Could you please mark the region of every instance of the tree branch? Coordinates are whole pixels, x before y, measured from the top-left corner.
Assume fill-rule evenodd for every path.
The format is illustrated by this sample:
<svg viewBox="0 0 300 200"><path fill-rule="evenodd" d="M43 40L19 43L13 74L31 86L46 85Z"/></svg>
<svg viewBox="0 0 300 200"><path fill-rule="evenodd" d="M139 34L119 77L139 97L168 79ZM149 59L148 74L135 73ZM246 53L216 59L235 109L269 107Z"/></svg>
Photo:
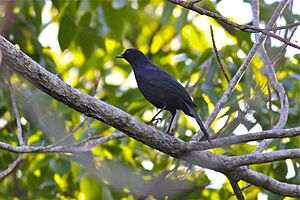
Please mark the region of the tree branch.
<svg viewBox="0 0 300 200"><path fill-rule="evenodd" d="M266 29L262 29L258 27L249 25L241 25L233 22L224 17L219 15L215 13L196 6L192 3L181 0L167 0L170 2L181 6L188 9L196 12L200 14L201 15L205 15L211 17L232 27L240 30L246 32L254 33L258 33L258 32L262 33L266 36L272 37L286 44L295 48L300 49L300 46L297 45L275 34L270 32L269 30L272 30L272 27L266 27ZM296 23L292 25L294 26L298 26L300 24ZM288 0L283 0L287 3Z"/></svg>
<svg viewBox="0 0 300 200"><path fill-rule="evenodd" d="M97 139L89 145L82 147L78 147L74 148L74 146L78 146L90 140L88 138L84 140L70 145L62 146L58 146L58 144L61 144L65 139L70 137L68 136L80 127L78 126L68 135L59 141L54 144L49 145L45 146L23 146L25 147L16 146L0 142L0 149L1 149L16 153L30 153L45 152L43 153L52 152L73 153L84 152L88 151L94 147L104 143L113 139L120 138L125 136L125 134L118 132L110 136L104 137L100 137L99 139L91 138L92 139ZM256 133L252 133L243 135L232 136L221 138L215 139L213 140L214 148L228 146L233 144L237 144L265 139L272 138L277 138L294 137L300 135L300 126L295 128L278 130L270 130ZM202 141L200 142L192 142L185 146L185 151L200 151L207 150L212 148L210 144L206 141Z"/></svg>
<svg viewBox="0 0 300 200"><path fill-rule="evenodd" d="M1 142L0 143L0 149L6 150L15 153L42 153L40 152L47 153L52 153L56 152L63 153L77 153L86 152L99 145L107 142L114 139L121 138L126 136L125 134L121 132L117 132L117 133L105 137L95 138L93 139L97 139L93 142L88 144L88 145L80 147L75 147L92 139L93 138L88 138L84 140L70 145L62 146L53 145L43 146L16 146Z"/></svg>
<svg viewBox="0 0 300 200"><path fill-rule="evenodd" d="M244 168L240 168L234 172L236 173L236 176L238 176L243 180L254 185L256 185L266 189L270 191L275 194L277 194L283 196L300 197L300 187L299 185L283 183L276 180L264 174L254 171L250 169L245 169L245 166Z"/></svg>
<svg viewBox="0 0 300 200"><path fill-rule="evenodd" d="M270 121L270 126L272 130L274 126L274 117L272 109L272 95L270 87L270 85L271 84L267 83L268 97L269 104L268 106Z"/></svg>
<svg viewBox="0 0 300 200"><path fill-rule="evenodd" d="M238 200L243 200L245 199L242 193L242 191L239 186L237 181L234 180L229 178L231 186L232 186L234 193Z"/></svg>
<svg viewBox="0 0 300 200"><path fill-rule="evenodd" d="M291 137L299 136L300 134L300 127L296 127L296 128L287 129L275 130L269 130L255 133L251 133L242 135L232 136L220 138L212 140L213 144L214 144L214 148L228 146L234 144L238 144L252 141L256 141L265 139L269 139ZM212 148L210 144L206 141L202 141L200 142L190 142L188 146L187 147L187 151L201 151L205 150L210 149Z"/></svg>
<svg viewBox="0 0 300 200"><path fill-rule="evenodd" d="M254 185L250 184L247 184L247 185L241 188L240 190L242 191ZM233 193L228 196L230 197L235 196L235 194Z"/></svg>
<svg viewBox="0 0 300 200"><path fill-rule="evenodd" d="M229 84L230 80L226 72L219 56L217 48L215 42L213 29L211 25L210 24L210 29L212 42L214 51L216 55L217 60L220 68L226 79Z"/></svg>
<svg viewBox="0 0 300 200"><path fill-rule="evenodd" d="M300 158L300 148L294 148L296 149L279 150L271 152L256 154L252 154L241 156L235 156L230 158L231 161L229 162L234 166L238 166L247 165L258 164L276 161L280 160L291 159L296 159Z"/></svg>

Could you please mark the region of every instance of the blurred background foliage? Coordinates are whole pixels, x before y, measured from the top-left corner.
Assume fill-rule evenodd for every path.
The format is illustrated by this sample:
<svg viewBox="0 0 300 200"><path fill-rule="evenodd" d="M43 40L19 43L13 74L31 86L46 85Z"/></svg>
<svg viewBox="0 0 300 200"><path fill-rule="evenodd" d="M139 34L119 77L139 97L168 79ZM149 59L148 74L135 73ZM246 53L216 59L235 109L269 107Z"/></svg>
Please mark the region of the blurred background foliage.
<svg viewBox="0 0 300 200"><path fill-rule="evenodd" d="M115 55L122 53L126 48L135 47L147 54L153 62L175 77L187 88L199 82L191 94L198 107L198 112L204 121L211 112L227 86L227 82L219 68L212 47L209 28L212 24L218 50L226 71L231 79L235 74L253 43L253 35L235 30L210 18L190 12L166 1L150 0L135 1L119 0L103 0L51 1L35 0L31 1L13 0L12 17L6 18L5 11L9 1L3 0L0 5L0 23L9 27L6 37L39 64L58 76L70 85L91 95L97 78L100 79L96 97L125 111L143 121L149 121L156 111L142 96L138 90L130 67L125 61L113 59ZM0 199L11 199L15 197L22 199L135 199L149 193L155 199L227 199L232 192L229 182L222 174L198 167L194 167L185 162L171 158L128 137L111 141L95 148L90 153L74 154L32 154L24 155L24 160L15 172L0 182ZM256 56L232 96L211 127L210 133L221 133L221 137L234 134L241 134L271 129L268 105L268 94L262 61ZM17 102L22 116L21 122L25 133L29 122L31 123L29 145L51 144L64 136L80 123L84 116L51 98L18 76L12 75L12 81L16 90ZM279 80L287 91L290 106L289 117L286 128L299 126L299 83L300 75L299 66L300 58L299 53L288 50L285 55L280 56L275 68ZM2 142L18 145L16 136L17 130L15 117L12 110L9 90L4 74L0 82L0 134ZM300 184L299 160L283 161L251 166L253 169L285 182ZM229 16L221 7L227 0L203 0L197 5L226 16L239 23L252 24L251 15L247 18L251 1L235 1L242 9L240 17L236 18ZM198 129L196 122L180 113L173 133L184 140L189 140ZM242 155L250 153L257 146L256 142L211 150L215 153L230 155ZM243 191L247 199L266 198L283 199L260 188L253 186ZM92 119L92 132L94 136L106 136L112 134L118 130ZM290 139L276 140L268 147L273 150L299 147L299 137ZM278 2L261 2L261 24L266 24ZM281 43L268 39L265 45L272 61L281 52ZM300 19L299 12L292 11L289 6L277 25L284 25ZM18 155L1 150L0 155L0 170L7 168ZM276 124L278 119L280 106L276 92L271 88L272 108ZM87 128L85 124L68 143L87 137ZM158 124L158 128L164 129L164 121ZM204 78L198 79L202 72Z"/></svg>

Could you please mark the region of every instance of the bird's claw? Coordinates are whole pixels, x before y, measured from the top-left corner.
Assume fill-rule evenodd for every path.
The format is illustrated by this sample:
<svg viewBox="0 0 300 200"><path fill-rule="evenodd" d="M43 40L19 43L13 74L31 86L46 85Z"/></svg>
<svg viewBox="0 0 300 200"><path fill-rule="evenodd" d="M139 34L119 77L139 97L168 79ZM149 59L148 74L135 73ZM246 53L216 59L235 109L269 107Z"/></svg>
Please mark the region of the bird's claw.
<svg viewBox="0 0 300 200"><path fill-rule="evenodd" d="M172 136L174 135L169 131L167 132L165 133Z"/></svg>
<svg viewBox="0 0 300 200"><path fill-rule="evenodd" d="M155 126L156 126L158 122L162 120L162 118L154 118L152 119L148 122L146 124L150 125L154 122L155 122Z"/></svg>

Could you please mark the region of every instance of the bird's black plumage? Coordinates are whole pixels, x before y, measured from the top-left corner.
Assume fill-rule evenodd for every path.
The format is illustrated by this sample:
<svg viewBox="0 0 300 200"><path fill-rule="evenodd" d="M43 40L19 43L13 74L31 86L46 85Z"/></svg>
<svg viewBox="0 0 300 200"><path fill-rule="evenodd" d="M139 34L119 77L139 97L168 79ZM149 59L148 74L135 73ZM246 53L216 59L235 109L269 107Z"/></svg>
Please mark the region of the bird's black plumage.
<svg viewBox="0 0 300 200"><path fill-rule="evenodd" d="M210 137L205 128L201 120L197 114L195 110L196 105L193 102L189 94L186 90L177 80L157 66L150 61L147 56L140 51L136 49L128 49L122 54L115 57L118 58L122 58L129 62L132 67L139 89L145 98L152 104L156 107L161 109L171 111L172 117L167 133L170 131L170 127L175 116L177 110L182 110L186 114L190 116L195 118L201 129L205 135L208 141L211 142ZM151 121L153 121L154 117Z"/></svg>

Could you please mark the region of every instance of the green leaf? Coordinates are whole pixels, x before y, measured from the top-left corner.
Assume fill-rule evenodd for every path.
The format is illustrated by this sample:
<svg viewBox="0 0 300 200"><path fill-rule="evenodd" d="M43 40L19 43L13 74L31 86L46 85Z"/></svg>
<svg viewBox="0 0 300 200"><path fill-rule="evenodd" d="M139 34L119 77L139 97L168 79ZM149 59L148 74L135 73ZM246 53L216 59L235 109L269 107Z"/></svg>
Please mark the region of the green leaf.
<svg viewBox="0 0 300 200"><path fill-rule="evenodd" d="M105 18L105 20L110 30L110 35L114 38L118 40L121 40L124 30L124 17L122 13L123 12L115 12L114 11L110 2L108 2L104 1L103 5L103 9ZM111 13L114 12L114 16L115 17L111 17Z"/></svg>
<svg viewBox="0 0 300 200"><path fill-rule="evenodd" d="M88 58L90 57L92 53L94 48L94 44L96 43L96 37L97 39L96 31L95 31L89 27L91 19L91 12L86 12L81 18L79 23L80 27L80 34L78 39L83 53L84 53L85 57Z"/></svg>
<svg viewBox="0 0 300 200"><path fill-rule="evenodd" d="M188 10L182 10L182 12L177 21L175 27L176 25L176 32L177 34L181 32L182 28L185 24L187 20L187 16L189 12Z"/></svg>
<svg viewBox="0 0 300 200"><path fill-rule="evenodd" d="M86 200L87 199L92 200L96 200L101 199L102 195L102 188L98 181L91 176L84 176L80 181L80 190L84 195Z"/></svg>
<svg viewBox="0 0 300 200"><path fill-rule="evenodd" d="M41 16L42 11L42 7L44 3L43 1L33 1L33 4L35 12L35 17L34 17L37 27L38 25L37 29L38 28L40 27L42 23L42 18L41 20L42 14Z"/></svg>
<svg viewBox="0 0 300 200"><path fill-rule="evenodd" d="M82 30L80 34L79 41L82 51L87 59L88 58L91 56L91 55L94 49L94 45L96 42L96 36L93 31L92 31L87 28L87 29Z"/></svg>
<svg viewBox="0 0 300 200"><path fill-rule="evenodd" d="M79 25L83 27L89 27L89 26L91 19L91 12L86 12L80 19Z"/></svg>
<svg viewBox="0 0 300 200"><path fill-rule="evenodd" d="M50 163L50 167L53 172L57 173L61 176L70 172L71 164L69 160L64 159L60 158L58 159L52 158L54 159L51 159Z"/></svg>
<svg viewBox="0 0 300 200"><path fill-rule="evenodd" d="M1 117L5 114L7 110L5 106L1 106L0 109L0 117Z"/></svg>
<svg viewBox="0 0 300 200"><path fill-rule="evenodd" d="M161 17L161 21L160 22L162 26L164 26L168 24L169 23L172 16L173 9L175 8L175 4L173 4L166 2L164 6L163 12Z"/></svg>
<svg viewBox="0 0 300 200"><path fill-rule="evenodd" d="M68 15L69 14L65 14L61 20L60 23L59 31L58 36L59 45L60 45L62 51L63 51L68 48L75 34L74 32L76 31L76 27L74 23Z"/></svg>

